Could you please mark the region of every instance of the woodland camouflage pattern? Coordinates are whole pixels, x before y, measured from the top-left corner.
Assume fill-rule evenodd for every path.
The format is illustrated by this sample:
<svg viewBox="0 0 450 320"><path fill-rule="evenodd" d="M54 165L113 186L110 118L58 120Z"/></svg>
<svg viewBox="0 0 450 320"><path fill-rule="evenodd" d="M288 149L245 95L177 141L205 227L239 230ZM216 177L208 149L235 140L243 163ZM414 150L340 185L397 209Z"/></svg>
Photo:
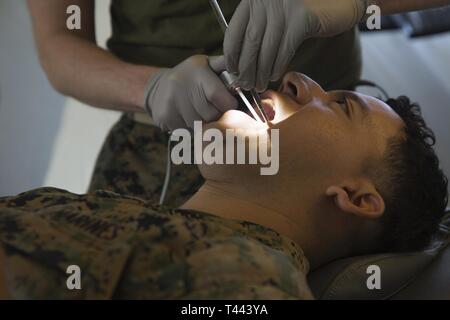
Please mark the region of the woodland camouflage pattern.
<svg viewBox="0 0 450 320"><path fill-rule="evenodd" d="M13 298L24 299L224 299L305 299L312 297L305 278L310 267L301 249L290 240L267 228L252 223L227 220L199 212L176 210L157 205L164 178L168 136L155 127L139 123L124 115L112 130L101 152L89 195L77 195L54 188L43 188L27 192L14 197L0 198L0 243L5 251L8 289ZM172 207L179 206L204 182L196 166L174 166L167 201ZM82 290L68 290L66 285L67 275L66 270L69 265L78 265L81 269Z"/></svg>
<svg viewBox="0 0 450 320"><path fill-rule="evenodd" d="M306 299L312 297L305 278L309 267L301 249L290 240L267 228L252 223L229 220L198 212L176 210L155 206L151 202L101 191L86 195L78 195L52 188L42 188L12 197L0 198L0 240L6 255L7 284L12 298L25 299L100 299L116 298L121 299ZM82 290L68 290L66 286L67 275L66 270L69 265L78 265L81 269Z"/></svg>
<svg viewBox="0 0 450 320"><path fill-rule="evenodd" d="M111 130L99 155L89 190L91 192L98 190L106 190L125 195L134 196L158 203L164 180L166 170L168 134L153 126L136 122L132 119L130 114L125 114ZM196 165L172 165L172 171L170 185L164 204L173 207L178 207L186 201L202 185L204 181Z"/></svg>

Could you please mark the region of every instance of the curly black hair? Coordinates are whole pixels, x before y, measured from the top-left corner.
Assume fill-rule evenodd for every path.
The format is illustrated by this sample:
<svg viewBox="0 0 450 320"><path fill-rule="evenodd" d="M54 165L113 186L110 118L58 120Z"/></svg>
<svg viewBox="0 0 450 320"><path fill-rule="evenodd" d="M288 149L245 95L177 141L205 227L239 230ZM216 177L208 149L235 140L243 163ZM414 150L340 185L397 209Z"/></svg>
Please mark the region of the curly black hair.
<svg viewBox="0 0 450 320"><path fill-rule="evenodd" d="M448 200L448 180L439 166L439 160L433 148L436 141L434 133L427 126L422 116L419 104L411 103L407 97L403 96L396 99L389 99L385 101L404 121L403 136L391 139L382 161L383 165L382 172L378 171L374 179L377 186L385 201L386 209L381 221L383 229L382 236L383 250L394 251L409 251L423 249L428 245L438 229L439 223L444 215Z"/></svg>

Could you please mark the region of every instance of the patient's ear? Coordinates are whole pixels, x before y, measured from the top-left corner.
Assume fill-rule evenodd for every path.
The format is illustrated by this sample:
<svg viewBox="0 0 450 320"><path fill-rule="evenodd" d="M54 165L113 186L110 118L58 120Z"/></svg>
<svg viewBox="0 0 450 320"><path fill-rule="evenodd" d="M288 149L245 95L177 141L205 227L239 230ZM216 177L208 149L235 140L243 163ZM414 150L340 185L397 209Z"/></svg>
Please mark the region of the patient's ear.
<svg viewBox="0 0 450 320"><path fill-rule="evenodd" d="M329 186L326 191L326 196L333 198L335 204L340 210L368 219L376 219L381 217L385 209L385 203L383 198L379 192L376 189L372 182L368 180L357 180L359 181L346 182L339 185Z"/></svg>

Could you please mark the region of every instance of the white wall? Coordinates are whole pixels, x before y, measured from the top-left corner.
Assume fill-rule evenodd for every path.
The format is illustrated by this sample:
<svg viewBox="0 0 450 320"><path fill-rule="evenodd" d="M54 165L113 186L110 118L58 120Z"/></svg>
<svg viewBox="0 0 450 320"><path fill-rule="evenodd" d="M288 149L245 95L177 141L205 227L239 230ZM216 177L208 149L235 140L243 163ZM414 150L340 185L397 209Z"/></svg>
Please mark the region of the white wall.
<svg viewBox="0 0 450 320"><path fill-rule="evenodd" d="M25 0L0 0L0 196L15 194L30 189L42 186L55 186L81 193L86 191L96 156L110 127L118 117L120 113L87 107L74 100L63 97L52 89L39 65L32 36L31 28ZM99 43L104 45L110 33L109 12L109 0L97 0L96 4L98 24L97 33Z"/></svg>
<svg viewBox="0 0 450 320"><path fill-rule="evenodd" d="M26 8L25 1L9 0L0 0L0 7L0 195L14 194L28 189L42 186L52 155L53 143L58 132L65 99L54 92L47 83L45 76L38 65L30 28L30 24Z"/></svg>
<svg viewBox="0 0 450 320"><path fill-rule="evenodd" d="M421 39L409 40L402 32L392 33L373 33L364 35L362 39L364 59L364 66L363 77L382 85L393 98L402 95L406 95L421 105L425 120L435 133L437 140L436 148L442 167L450 178L450 33Z"/></svg>

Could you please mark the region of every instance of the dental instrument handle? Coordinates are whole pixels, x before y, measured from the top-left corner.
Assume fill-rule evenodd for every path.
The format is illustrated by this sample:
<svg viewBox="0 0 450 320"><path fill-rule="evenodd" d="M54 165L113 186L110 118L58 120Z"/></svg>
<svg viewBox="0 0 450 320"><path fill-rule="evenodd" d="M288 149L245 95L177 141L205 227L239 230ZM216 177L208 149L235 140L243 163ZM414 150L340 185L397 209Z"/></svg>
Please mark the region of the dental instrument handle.
<svg viewBox="0 0 450 320"><path fill-rule="evenodd" d="M228 90L232 91L233 92L236 88L237 87L236 83L237 77L227 71L223 71L219 76L219 77L226 86Z"/></svg>
<svg viewBox="0 0 450 320"><path fill-rule="evenodd" d="M219 76L219 77L228 89L232 92L236 92L247 108L255 119L257 121L263 123L263 122L254 109L242 91L239 86L236 85L236 81L237 77L231 74L227 71L223 71Z"/></svg>
<svg viewBox="0 0 450 320"><path fill-rule="evenodd" d="M217 20L219 20L218 21L223 32L224 32L224 34L228 27L228 24L218 3L217 0L209 0L210 3Z"/></svg>
<svg viewBox="0 0 450 320"><path fill-rule="evenodd" d="M210 4L223 32L225 33L228 27L228 24L218 3L217 0L209 0ZM260 113L262 118L262 121L268 124L270 123L269 119L265 111L261 106L261 100L258 93L254 90L250 90L250 93L254 101L253 101ZM230 84L236 80L236 77L232 75L227 72L220 74L222 79L222 75L225 80L223 83ZM244 102L248 108L249 101L245 98ZM250 107L253 117L256 112ZM238 93L241 97L245 97L242 92ZM261 121L261 118L258 116L254 118ZM237 88L232 88L235 89Z"/></svg>

